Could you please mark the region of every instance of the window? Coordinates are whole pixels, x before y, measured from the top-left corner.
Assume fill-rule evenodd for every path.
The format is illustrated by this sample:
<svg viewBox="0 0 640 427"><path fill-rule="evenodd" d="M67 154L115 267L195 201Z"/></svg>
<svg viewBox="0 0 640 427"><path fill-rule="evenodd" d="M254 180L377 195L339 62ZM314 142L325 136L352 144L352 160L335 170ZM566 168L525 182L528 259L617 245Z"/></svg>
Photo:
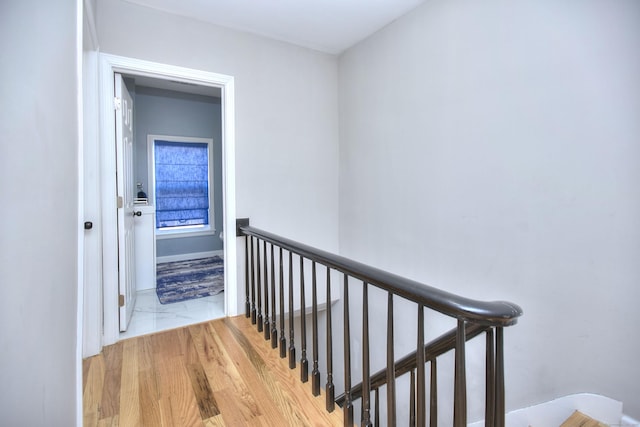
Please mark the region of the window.
<svg viewBox="0 0 640 427"><path fill-rule="evenodd" d="M156 234L160 236L164 235L168 237L186 233L213 233L212 179L211 167L212 163L212 139L148 135L148 142L150 153L149 169L152 176L153 194L156 213Z"/></svg>

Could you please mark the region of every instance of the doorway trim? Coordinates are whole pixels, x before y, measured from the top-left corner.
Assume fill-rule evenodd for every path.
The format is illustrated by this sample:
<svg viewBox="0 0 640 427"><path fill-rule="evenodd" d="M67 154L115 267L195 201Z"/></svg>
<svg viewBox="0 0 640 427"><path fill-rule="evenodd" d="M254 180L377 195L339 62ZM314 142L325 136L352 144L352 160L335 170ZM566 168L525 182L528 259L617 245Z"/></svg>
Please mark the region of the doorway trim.
<svg viewBox="0 0 640 427"><path fill-rule="evenodd" d="M142 60L101 53L100 58L100 175L102 210L102 239L103 243L102 262L103 266L102 285L103 320L102 341L103 346L113 344L119 340L118 305L118 253L117 212L115 135L114 94L113 75L117 73L176 81L203 86L221 87L222 125L223 187L223 201L225 306L225 314L229 316L238 315L235 220L236 216L235 195L235 149L234 78L230 76ZM85 309L99 309L99 307L85 307Z"/></svg>

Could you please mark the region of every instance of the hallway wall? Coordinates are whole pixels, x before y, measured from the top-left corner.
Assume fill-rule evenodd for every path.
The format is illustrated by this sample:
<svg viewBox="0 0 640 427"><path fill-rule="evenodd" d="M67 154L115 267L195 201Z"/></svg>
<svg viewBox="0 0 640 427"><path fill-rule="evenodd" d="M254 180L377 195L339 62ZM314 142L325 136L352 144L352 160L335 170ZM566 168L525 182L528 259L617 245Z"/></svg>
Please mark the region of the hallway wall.
<svg viewBox="0 0 640 427"><path fill-rule="evenodd" d="M97 8L98 33L102 52L235 76L236 188L237 217L251 216L252 224L328 249L337 250L338 133L337 96L337 58L331 55L173 15L118 0L99 0Z"/></svg>
<svg viewBox="0 0 640 427"><path fill-rule="evenodd" d="M328 250L338 251L338 146L337 79L337 58L331 55L177 16L118 0L97 0L97 28L102 52L233 76L235 87L236 218L250 217L252 225ZM244 294L244 268L240 261L237 270L239 296ZM244 260L244 248L238 245L238 260ZM243 303L239 299L237 310L243 311Z"/></svg>
<svg viewBox="0 0 640 427"><path fill-rule="evenodd" d="M0 144L0 199L3 207L0 211L0 285L4 303L0 315L2 330L0 336L0 426L76 426L77 370L79 362L76 352L78 283L77 257L80 226L78 219L78 107L76 25L76 1L0 1L0 130L3 140Z"/></svg>
<svg viewBox="0 0 640 427"><path fill-rule="evenodd" d="M640 320L640 262L640 143L640 4L636 1L504 1L430 1L343 54L339 61L340 131L340 249L343 254L456 293L482 300L506 299L521 304L525 312L518 325L506 330L507 409L515 409L575 392L597 392L625 402L625 412L640 418L640 368L635 360L640 352L640 342L632 332ZM483 382L471 382L471 395L482 394ZM470 405L471 420L483 417L478 405ZM410 326L405 334L405 347L415 345ZM470 369L483 363L478 354L469 358ZM386 298L371 311L384 313Z"/></svg>

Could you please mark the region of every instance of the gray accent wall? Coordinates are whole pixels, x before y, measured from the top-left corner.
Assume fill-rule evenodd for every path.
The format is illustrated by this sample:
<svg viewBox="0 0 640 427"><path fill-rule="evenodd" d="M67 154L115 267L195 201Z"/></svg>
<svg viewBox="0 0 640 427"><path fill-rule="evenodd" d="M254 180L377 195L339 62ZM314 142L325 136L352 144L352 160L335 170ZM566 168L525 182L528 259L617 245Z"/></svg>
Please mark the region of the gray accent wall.
<svg viewBox="0 0 640 427"><path fill-rule="evenodd" d="M151 134L175 136L213 138L213 202L215 235L156 239L156 253L158 257L222 250L223 243L219 236L223 226L222 181L222 145L221 122L221 106L219 98L140 86L135 87L135 150L134 157L136 182L141 182L146 193L151 199L153 191L150 187L148 157L147 136Z"/></svg>

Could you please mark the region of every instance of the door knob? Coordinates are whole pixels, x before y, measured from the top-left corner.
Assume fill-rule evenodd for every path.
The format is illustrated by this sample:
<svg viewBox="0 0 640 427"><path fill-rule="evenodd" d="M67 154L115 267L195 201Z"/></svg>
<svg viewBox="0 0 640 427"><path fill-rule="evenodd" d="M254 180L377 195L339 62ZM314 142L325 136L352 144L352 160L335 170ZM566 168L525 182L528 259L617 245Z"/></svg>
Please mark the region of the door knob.
<svg viewBox="0 0 640 427"><path fill-rule="evenodd" d="M92 229L93 225L94 224L90 221L86 221L85 223L84 221L84 228L85 230L89 230Z"/></svg>
<svg viewBox="0 0 640 427"><path fill-rule="evenodd" d="M133 211L133 216L141 216L142 214L142 212L140 211Z"/></svg>

